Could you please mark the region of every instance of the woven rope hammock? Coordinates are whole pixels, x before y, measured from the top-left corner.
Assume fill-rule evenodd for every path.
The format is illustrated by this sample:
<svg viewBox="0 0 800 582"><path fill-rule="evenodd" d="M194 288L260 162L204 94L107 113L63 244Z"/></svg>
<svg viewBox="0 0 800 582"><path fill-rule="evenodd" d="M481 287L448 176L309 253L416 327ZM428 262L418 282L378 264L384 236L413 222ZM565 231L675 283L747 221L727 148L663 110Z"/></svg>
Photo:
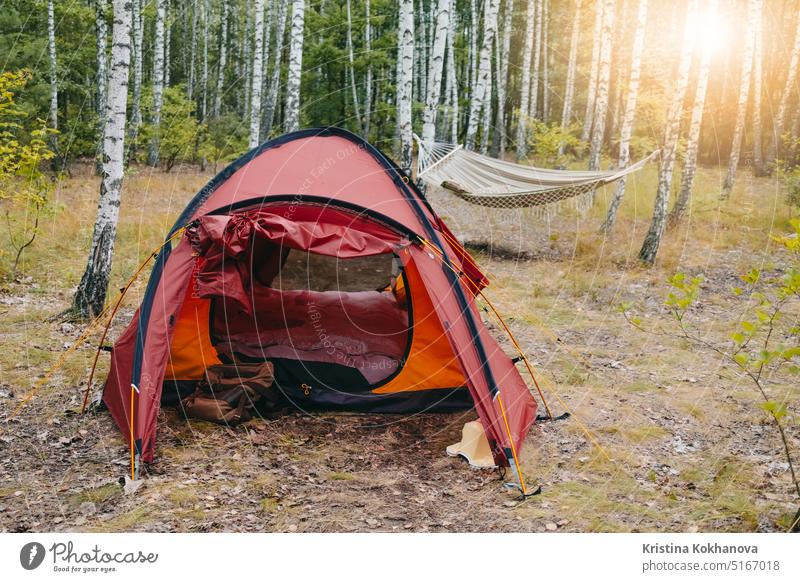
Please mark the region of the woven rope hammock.
<svg viewBox="0 0 800 582"><path fill-rule="evenodd" d="M468 202L480 206L495 208L513 208L534 207L555 203L589 193L640 169L658 153L658 150L636 163L620 170L608 171L574 171L545 169L521 165L492 158L464 149L461 145L438 142L428 145L415 135L419 148L417 163L417 178L430 185L443 187Z"/></svg>

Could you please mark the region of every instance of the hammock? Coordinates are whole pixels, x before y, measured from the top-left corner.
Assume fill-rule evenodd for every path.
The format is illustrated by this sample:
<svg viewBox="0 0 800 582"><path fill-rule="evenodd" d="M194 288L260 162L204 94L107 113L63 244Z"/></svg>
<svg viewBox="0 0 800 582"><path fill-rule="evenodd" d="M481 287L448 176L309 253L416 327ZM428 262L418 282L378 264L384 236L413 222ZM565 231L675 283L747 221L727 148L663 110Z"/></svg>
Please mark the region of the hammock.
<svg viewBox="0 0 800 582"><path fill-rule="evenodd" d="M623 169L610 171L573 171L545 169L521 165L492 158L464 149L461 145L438 142L428 145L415 135L419 148L417 164L417 178L430 185L443 187L468 202L480 206L496 208L511 208L534 207L558 202L589 193L640 169L658 153L658 150L638 162Z"/></svg>

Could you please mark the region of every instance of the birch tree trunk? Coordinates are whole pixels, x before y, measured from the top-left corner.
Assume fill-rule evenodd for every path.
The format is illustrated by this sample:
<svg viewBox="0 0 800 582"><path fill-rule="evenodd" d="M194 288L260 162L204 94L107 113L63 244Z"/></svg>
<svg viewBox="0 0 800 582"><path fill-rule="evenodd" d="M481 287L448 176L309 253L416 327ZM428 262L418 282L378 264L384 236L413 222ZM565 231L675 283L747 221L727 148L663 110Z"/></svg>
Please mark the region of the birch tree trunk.
<svg viewBox="0 0 800 582"><path fill-rule="evenodd" d="M151 123L153 131L148 154L148 164L155 167L159 161L159 148L161 108L163 102L164 60L164 38L165 0L156 0L156 10L152 86L153 98Z"/></svg>
<svg viewBox="0 0 800 582"><path fill-rule="evenodd" d="M761 9L761 0L749 0L745 43L743 53L736 121L727 173L723 185L721 198L726 200L729 196L734 185L739 161L743 138L750 90L755 42L755 24Z"/></svg>
<svg viewBox="0 0 800 582"><path fill-rule="evenodd" d="M697 11L698 0L688 0L681 54L671 102L667 115L661 155L661 160L657 190L652 221L639 254L640 260L650 265L654 264L666 224L671 181L675 163L675 159L684 100L688 84L692 58L692 49L694 40L691 25Z"/></svg>
<svg viewBox="0 0 800 582"><path fill-rule="evenodd" d="M483 35L477 80L471 96L470 111L466 136L466 148L474 149L481 112L488 115L491 102L491 66L492 46L497 25L497 17L499 5L499 0L486 0L484 19Z"/></svg>
<svg viewBox="0 0 800 582"><path fill-rule="evenodd" d="M170 0L165 0L165 15L164 48L164 87L170 87L172 61L170 60L171 38L171 32L172 28L170 12Z"/></svg>
<svg viewBox="0 0 800 582"><path fill-rule="evenodd" d="M55 32L54 5L53 0L48 0L47 8L48 14L48 45L49 67L50 95L50 106L49 110L50 124L53 129L58 129L58 94L57 71L57 60L56 55Z"/></svg>
<svg viewBox="0 0 800 582"><path fill-rule="evenodd" d="M270 81L264 118L264 129L265 135L269 136L273 125L275 108L278 101L278 96L281 78L281 66L288 7L288 0L281 0L278 12L276 34L274 40L275 43L274 60L272 71L272 76Z"/></svg>
<svg viewBox="0 0 800 582"><path fill-rule="evenodd" d="M371 4L370 0L365 0L365 51L367 59L367 66L365 84L364 115L364 135L365 139L370 140L373 83L372 57L371 56L372 31L371 18Z"/></svg>
<svg viewBox="0 0 800 582"><path fill-rule="evenodd" d="M596 107L593 117L592 135L589 162L589 170L595 171L600 169L600 161L607 116L609 96L609 89L612 52L615 0L605 0L603 11L601 41L596 97Z"/></svg>
<svg viewBox="0 0 800 582"><path fill-rule="evenodd" d="M143 25L142 0L132 0L132 49L133 77L131 112L128 141L128 159L135 159L138 132L142 122L141 103L141 93L143 69Z"/></svg>
<svg viewBox="0 0 800 582"><path fill-rule="evenodd" d="M627 93L620 134L618 169L622 169L628 167L630 160L630 144L634 123L640 81L641 65L641 60L644 44L647 19L648 0L639 0L636 21L636 26L631 54L631 62ZM625 192L626 177L622 177L616 184L613 198L608 210L606 218L601 228L603 232L609 232L615 224L619 207Z"/></svg>
<svg viewBox="0 0 800 582"><path fill-rule="evenodd" d="M668 227L676 225L685 215L687 211L697 167L698 149L708 83L711 60L712 46L708 42L704 44L699 67L697 82L693 104L684 160L680 190L677 200L668 218ZM707 8L710 18L717 16L717 0L710 0Z"/></svg>
<svg viewBox="0 0 800 582"><path fill-rule="evenodd" d="M581 137L581 141L587 142L592 134L592 128L596 104L595 100L600 58L604 0L595 0L595 17L592 55L588 88L587 89L587 100L583 126Z"/></svg>
<svg viewBox="0 0 800 582"><path fill-rule="evenodd" d="M352 23L351 4L350 0L346 0L347 32L346 39L349 62L349 73L354 111L359 134L364 135L364 129L359 104L359 100L355 77L354 55L352 35Z"/></svg>
<svg viewBox="0 0 800 582"><path fill-rule="evenodd" d="M250 115L250 127L248 147L252 149L259 144L260 134L261 108L261 100L263 65L264 15L264 0L255 0L254 7L254 25L253 29L254 35L251 82Z"/></svg>
<svg viewBox="0 0 800 582"><path fill-rule="evenodd" d="M109 278L112 265L122 186L126 114L131 46L130 42L132 13L130 0L113 0L114 11L112 34L111 65L108 92L107 121L104 131L104 154L102 179L97 213L87 265L78 287L73 303L73 309L83 317L94 317L101 313L104 307Z"/></svg>
<svg viewBox="0 0 800 582"><path fill-rule="evenodd" d="M508 65L510 50L511 31L513 19L514 0L505 0L504 5L502 40L498 33L496 37L496 64L495 69L497 73L497 106L495 126L495 130L492 141L492 156L504 158L507 144L506 109L508 78Z"/></svg>
<svg viewBox="0 0 800 582"><path fill-rule="evenodd" d="M760 5L754 25L755 29L754 36L753 93L753 142L754 146L753 171L756 176L761 176L765 175L764 163L762 145L763 140L761 111L762 91L763 39L763 10Z"/></svg>
<svg viewBox="0 0 800 582"><path fill-rule="evenodd" d="M96 130L99 137L97 141L95 160L95 170L97 175L102 174L103 135L106 115L107 97L107 23L106 18L107 0L95 0L94 4L95 10L96 43L97 59L96 88L96 107L97 117Z"/></svg>
<svg viewBox="0 0 800 582"><path fill-rule="evenodd" d="M569 57L563 104L561 123L561 128L565 130L570 124L572 117L573 102L574 98L575 82L580 31L582 0L576 0L575 4L571 36ZM564 151L563 141L559 146L558 153L559 156L563 155Z"/></svg>
<svg viewBox="0 0 800 582"><path fill-rule="evenodd" d="M199 11L196 3L192 3L192 21L190 47L190 56L189 71L187 87L187 97L191 100L194 96L196 73L197 36L197 31L199 24L198 15L199 17Z"/></svg>
<svg viewBox="0 0 800 582"><path fill-rule="evenodd" d="M533 63L533 74L531 84L530 106L528 114L530 119L538 119L538 102L540 75L542 44L542 36L543 0L535 0L536 6L536 18L534 48Z"/></svg>
<svg viewBox="0 0 800 582"><path fill-rule="evenodd" d="M400 168L410 176L412 165L412 105L413 83L414 43L414 13L413 0L399 0L399 18L397 72L397 121L399 137L399 156Z"/></svg>
<svg viewBox="0 0 800 582"><path fill-rule="evenodd" d="M213 108L213 117L218 118L221 113L222 102L225 80L225 70L227 63L227 53L228 33L227 35L229 5L228 0L222 0L220 19L220 44L218 70Z"/></svg>
<svg viewBox="0 0 800 582"><path fill-rule="evenodd" d="M800 67L800 15L798 15L796 21L795 35L785 82L781 95L776 115L773 124L773 128L766 163L767 168L772 166L777 158L782 155L781 149L787 114L791 97L796 88L798 67Z"/></svg>
<svg viewBox="0 0 800 582"><path fill-rule="evenodd" d="M470 92L470 99L473 98L472 92L476 83L477 75L477 51L478 53L477 44L478 14L477 0L470 0L470 14L469 51L468 58L469 76L467 86Z"/></svg>
<svg viewBox="0 0 800 582"><path fill-rule="evenodd" d="M244 104L243 110L244 114L249 116L252 81L251 75L252 75L251 35L252 31L252 13L250 0L245 0L244 4L245 14L245 22L244 33L242 39L242 59L243 73L242 78L244 82L243 84Z"/></svg>
<svg viewBox="0 0 800 582"><path fill-rule="evenodd" d="M447 43L447 69L449 110L450 114L450 137L451 143L458 143L459 99L456 62L454 50L454 33L456 18L455 10L456 6L455 0L451 0L450 7L450 14L454 23L448 28Z"/></svg>
<svg viewBox="0 0 800 582"><path fill-rule="evenodd" d="M286 93L284 127L285 132L296 131L299 127L300 91L302 67L304 26L305 0L292 0L292 19L290 49Z"/></svg>
<svg viewBox="0 0 800 582"><path fill-rule="evenodd" d="M536 11L536 7L534 1L528 0L525 39L523 51L523 60L521 74L521 92L516 139L517 161L522 161L527 155L527 149L528 128L527 128L530 97L530 85L528 81L530 77Z"/></svg>
<svg viewBox="0 0 800 582"><path fill-rule="evenodd" d="M549 72L550 68L549 57L550 57L549 44L549 0L543 0L543 14L541 24L543 29L542 36L542 119L546 124L549 120L550 112Z"/></svg>
<svg viewBox="0 0 800 582"><path fill-rule="evenodd" d="M266 111L264 106L265 98L268 91L269 77L268 73L270 64L271 54L271 40L272 26L274 19L274 14L275 4L274 0L265 0L265 15L263 20L264 32L262 59L263 68L261 86L261 107L259 113L261 120L259 131L259 144L267 140L271 129L264 124Z"/></svg>
<svg viewBox="0 0 800 582"><path fill-rule="evenodd" d="M436 121L439 105L442 82L445 53L450 24L450 0L437 0L436 9L435 31L430 64L429 82L423 121L422 138L426 145L431 146L435 139Z"/></svg>
<svg viewBox="0 0 800 582"><path fill-rule="evenodd" d="M209 0L204 0L200 3L203 32L203 47L202 64L200 86L202 92L200 102L200 122L206 121L208 107L208 64L209 12L210 14Z"/></svg>

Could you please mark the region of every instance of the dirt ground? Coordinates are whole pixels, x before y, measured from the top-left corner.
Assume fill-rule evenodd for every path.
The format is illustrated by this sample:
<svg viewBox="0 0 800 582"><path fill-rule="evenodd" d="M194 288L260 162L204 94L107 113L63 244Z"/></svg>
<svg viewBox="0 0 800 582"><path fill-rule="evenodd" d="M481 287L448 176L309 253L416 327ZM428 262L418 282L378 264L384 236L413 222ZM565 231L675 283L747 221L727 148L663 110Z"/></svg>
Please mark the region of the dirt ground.
<svg viewBox="0 0 800 582"><path fill-rule="evenodd" d="M470 468L462 459L446 457L444 448L459 439L461 426L475 414L434 415L293 414L271 421L255 420L234 429L188 420L167 409L160 413L157 456L137 491L129 493L120 486L129 464L127 445L107 413L77 415L94 347L82 347L16 415L15 411L34 383L79 336L83 327L51 318L69 305L70 289L48 288L48 281L27 276L0 288L0 531L482 531L784 531L796 507L779 441L750 386L712 356L675 337L651 335L634 329L615 307L631 300L639 312L660 318L669 264L654 272L640 269L623 249L631 241L578 240L575 220L539 222L529 229L507 228L501 245L475 222L458 216L453 203L446 217L493 278L492 295L537 368L552 413L572 412L568 420L535 424L520 457L529 486L542 485L542 494L522 501L504 487L497 472ZM705 275L702 306L691 315L707 337L724 341L726 330L738 317L728 293L746 264L761 260L759 253L708 245L684 266ZM601 260L588 249L604 244L622 257ZM133 314L128 306L114 325L117 334ZM795 386L774 386L788 392L795 406L800 392ZM795 423L788 430L795 447L800 434ZM493 229L503 224L504 216L493 215ZM486 319L499 338L498 327Z"/></svg>

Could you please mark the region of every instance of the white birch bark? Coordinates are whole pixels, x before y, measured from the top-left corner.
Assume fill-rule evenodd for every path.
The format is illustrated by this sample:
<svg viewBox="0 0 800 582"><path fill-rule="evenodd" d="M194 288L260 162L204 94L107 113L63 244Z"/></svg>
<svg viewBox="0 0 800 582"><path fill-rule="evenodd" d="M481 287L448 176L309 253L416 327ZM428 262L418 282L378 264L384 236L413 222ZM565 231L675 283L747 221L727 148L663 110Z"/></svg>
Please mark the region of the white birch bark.
<svg viewBox="0 0 800 582"><path fill-rule="evenodd" d="M530 119L538 119L539 89L540 81L542 42L542 34L543 0L535 0L536 6L536 17L533 60L533 73L531 82L530 99L530 106L528 114Z"/></svg>
<svg viewBox="0 0 800 582"><path fill-rule="evenodd" d="M263 71L263 51L264 29L263 19L264 15L264 0L254 0L254 23L253 30L254 34L252 68L251 82L250 117L249 148L254 148L259 144L260 134L262 77Z"/></svg>
<svg viewBox="0 0 800 582"><path fill-rule="evenodd" d="M774 163L775 159L782 154L781 148L788 110L792 94L798 90L796 86L798 69L800 66L800 13L796 17L796 26L794 36L794 41L791 52L789 66L786 72L786 77L774 122L766 163L769 167Z"/></svg>
<svg viewBox="0 0 800 582"><path fill-rule="evenodd" d="M373 74L371 53L372 35L371 12L371 4L370 0L365 0L365 51L367 58L367 66L365 84L364 113L364 137L369 141L370 137L372 104L373 84Z"/></svg>
<svg viewBox="0 0 800 582"><path fill-rule="evenodd" d="M762 177L765 173L762 144L763 140L761 111L762 101L762 88L763 40L763 10L761 5L756 16L754 39L753 89L753 142L754 146L753 167L754 174Z"/></svg>
<svg viewBox="0 0 800 582"><path fill-rule="evenodd" d="M491 103L491 68L492 46L496 31L499 0L486 0L482 44L480 52L478 74L474 89L471 95L470 110L466 136L466 148L475 149L476 136L481 113L488 115Z"/></svg>
<svg viewBox="0 0 800 582"><path fill-rule="evenodd" d="M220 46L219 53L218 72L216 82L215 95L212 114L216 118L221 115L222 100L225 82L225 71L227 63L228 25L229 0L222 0L220 19Z"/></svg>
<svg viewBox="0 0 800 582"><path fill-rule="evenodd" d="M749 0L745 41L743 53L736 121L727 173L723 185L721 197L727 200L734 185L743 141L752 74L753 56L755 45L755 24L761 9L761 0Z"/></svg>
<svg viewBox="0 0 800 582"><path fill-rule="evenodd" d="M694 97L684 160L679 194L676 202L668 218L668 226L677 224L685 215L688 207L696 172L699 143L705 104L712 53L712 43L705 42L703 48L698 73L696 88ZM710 19L717 16L717 0L710 0L707 8Z"/></svg>
<svg viewBox="0 0 800 582"><path fill-rule="evenodd" d="M169 87L170 85L172 61L170 56L171 42L171 34L172 28L170 10L170 0L165 0L165 20L164 43L164 86Z"/></svg>
<svg viewBox="0 0 800 582"><path fill-rule="evenodd" d="M196 71L197 39L197 35L199 24L199 10L197 5L193 2L192 7L192 20L190 46L190 56L189 71L187 87L187 95L190 100L194 97L195 93Z"/></svg>
<svg viewBox="0 0 800 582"><path fill-rule="evenodd" d="M134 156L138 132L142 122L141 103L141 95L143 68L143 25L142 0L132 0L132 50L133 82L131 100L131 116L129 126L129 136L128 140L129 156Z"/></svg>
<svg viewBox="0 0 800 582"><path fill-rule="evenodd" d="M53 0L48 0L47 10L48 14L48 44L49 66L50 96L50 106L49 110L50 124L53 129L58 129L58 96L57 65L55 35L54 5Z"/></svg>
<svg viewBox="0 0 800 582"><path fill-rule="evenodd" d="M243 73L242 77L243 81L244 105L243 109L247 116L250 111L250 103L252 83L252 66L251 42L252 36L252 12L250 0L245 0L244 6L245 14L245 22L244 33L242 39Z"/></svg>
<svg viewBox="0 0 800 582"><path fill-rule="evenodd" d="M273 68L267 96L264 119L264 131L267 138L273 126L274 114L278 98L281 76L281 66L287 17L288 5L288 0L281 0L278 12L276 34L274 40L275 44Z"/></svg>
<svg viewBox="0 0 800 582"><path fill-rule="evenodd" d="M445 53L450 24L450 0L437 0L436 9L435 31L430 63L429 82L423 119L422 140L431 147L435 139L436 121L439 105L443 74Z"/></svg>
<svg viewBox="0 0 800 582"><path fill-rule="evenodd" d="M450 121L450 140L453 144L458 143L459 115L459 97L457 77L457 70L454 49L454 33L456 18L455 8L456 6L455 0L451 0L450 7L450 13L452 20L452 25L448 27L447 44L447 72L448 94Z"/></svg>
<svg viewBox="0 0 800 582"><path fill-rule="evenodd" d="M671 102L667 115L661 154L661 160L655 204L651 224L638 257L645 263L652 265L655 261L666 224L670 190L675 161L684 101L688 84L692 58L692 51L696 33L690 28L697 12L698 0L689 0L687 5L681 54Z"/></svg>
<svg viewBox="0 0 800 582"><path fill-rule="evenodd" d="M106 0L94 0L95 12L96 48L97 55L96 64L97 68L96 79L96 109L97 117L96 130L99 137L96 144L95 167L96 172L99 176L102 172L103 137L106 114L107 98L107 28L106 13L107 5Z"/></svg>
<svg viewBox="0 0 800 582"><path fill-rule="evenodd" d="M209 29L209 15L210 11L209 0L203 0L200 4L203 33L203 44L202 63L200 85L201 93L200 122L206 121L208 108L208 51Z"/></svg>
<svg viewBox="0 0 800 582"><path fill-rule="evenodd" d="M497 72L497 106L495 128L492 144L493 155L504 158L507 145L507 130L506 107L508 80L508 67L510 51L511 30L513 21L514 0L505 0L504 7L502 36L496 35L496 64L495 68Z"/></svg>
<svg viewBox="0 0 800 582"><path fill-rule="evenodd" d="M358 94L355 77L354 52L352 34L352 19L351 4L350 0L346 0L346 6L347 28L346 41L348 54L349 66L348 70L350 81L354 112L359 134L364 135L364 130L359 103L359 99Z"/></svg>
<svg viewBox="0 0 800 582"><path fill-rule="evenodd" d="M543 30L542 37L542 120L547 123L550 117L550 102L549 77L550 65L549 61L550 57L549 44L549 0L543 0L543 16L541 21Z"/></svg>
<svg viewBox="0 0 800 582"><path fill-rule="evenodd" d="M398 56L397 61L397 120L399 139L399 164L402 170L410 176L412 164L412 105L413 83L414 43L414 11L413 0L399 0Z"/></svg>
<svg viewBox="0 0 800 582"><path fill-rule="evenodd" d="M620 133L618 169L624 169L630 164L630 144L635 118L641 72L641 61L644 45L647 18L648 0L638 0L638 5L633 44L631 54L631 61L627 92ZM602 230L606 232L610 231L614 226L620 204L624 195L626 184L626 177L622 177L615 185L615 190Z"/></svg>
<svg viewBox="0 0 800 582"><path fill-rule="evenodd" d="M536 10L536 6L534 1L528 0L525 39L523 50L523 58L521 74L520 78L521 82L521 90L520 105L518 117L516 140L517 161L521 161L527 156L528 118L530 98L530 84L528 80L530 76L533 45Z"/></svg>
<svg viewBox="0 0 800 582"><path fill-rule="evenodd" d="M104 152L103 169L98 208L87 265L77 290L73 303L75 311L85 317L95 317L103 310L113 259L113 252L119 213L123 175L123 165L127 101L131 46L131 23L132 19L131 0L113 0L114 12L112 34L111 63L108 92L107 117L104 132Z"/></svg>
<svg viewBox="0 0 800 582"><path fill-rule="evenodd" d="M261 87L261 108L259 112L261 120L259 131L259 143L266 141L269 135L270 128L266 126L265 119L266 115L265 98L269 89L268 85L270 77L268 73L270 64L271 52L271 35L273 26L275 5L274 0L265 0L264 34L263 47L263 58L262 56L263 69Z"/></svg>
<svg viewBox="0 0 800 582"><path fill-rule="evenodd" d="M161 111L163 100L164 66L164 38L165 0L156 0L156 14L154 40L154 49L152 83L153 102L152 106L151 123L154 132L149 146L148 159L149 165L156 166L159 160L159 146L161 126Z"/></svg>
<svg viewBox="0 0 800 582"><path fill-rule="evenodd" d="M569 56L561 121L561 128L565 129L569 126L572 119L572 115L577 65L577 60L579 43L582 0L576 0L575 4L571 35ZM561 156L564 152L564 144L560 143L557 155Z"/></svg>
<svg viewBox="0 0 800 582"><path fill-rule="evenodd" d="M478 22L479 18L478 13L477 0L470 0L470 13L469 36L468 73L469 71L467 86L470 92L470 99L472 99L472 92L476 83L477 75L478 58L477 37Z"/></svg>
<svg viewBox="0 0 800 582"><path fill-rule="evenodd" d="M595 99L599 69L603 15L604 0L595 0L595 16L592 55L589 80L587 90L587 99L582 132L581 137L581 141L586 142L590 139L596 105Z"/></svg>
<svg viewBox="0 0 800 582"><path fill-rule="evenodd" d="M615 0L604 0L601 39L601 45L597 83L596 100L596 107L593 117L592 135L589 160L589 170L600 170L600 160L605 130L608 107L611 64L613 39Z"/></svg>
<svg viewBox="0 0 800 582"><path fill-rule="evenodd" d="M292 0L292 17L291 24L289 62L286 89L284 131L289 132L299 130L300 114L300 91L302 67L304 32L304 22L305 0Z"/></svg>

